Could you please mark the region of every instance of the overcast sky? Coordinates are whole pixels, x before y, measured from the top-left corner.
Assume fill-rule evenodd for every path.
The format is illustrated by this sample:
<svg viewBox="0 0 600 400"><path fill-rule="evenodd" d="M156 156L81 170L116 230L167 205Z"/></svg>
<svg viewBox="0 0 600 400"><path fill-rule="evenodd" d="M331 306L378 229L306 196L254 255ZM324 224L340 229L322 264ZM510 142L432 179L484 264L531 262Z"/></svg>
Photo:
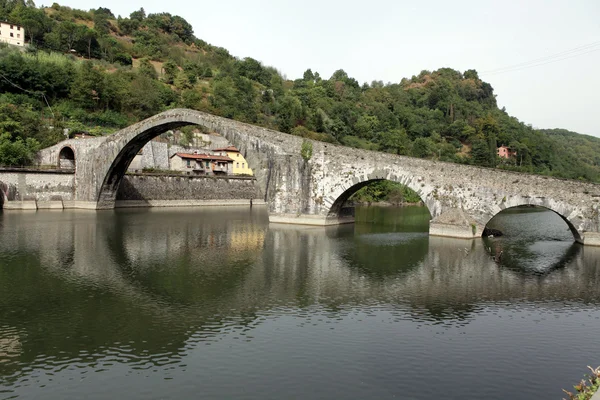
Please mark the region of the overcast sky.
<svg viewBox="0 0 600 400"><path fill-rule="evenodd" d="M214 45L226 48L236 57L251 57L276 68L290 79L299 78L308 67L328 79L336 69L342 69L362 83L371 81L398 82L403 78L418 74L421 70L448 67L460 70L475 69L480 72L480 77L494 87L500 107L505 107L508 113L537 128L563 128L600 137L600 0L453 0L406 1L402 0L311 0L297 1L273 0L166 1L150 0L129 1L117 0L60 0L59 4L87 10L101 6L110 8L115 15L126 16L143 6L147 13L166 12L183 17L192 24L196 36ZM520 66L502 73L487 72L514 65ZM543 65L524 64L536 60Z"/></svg>

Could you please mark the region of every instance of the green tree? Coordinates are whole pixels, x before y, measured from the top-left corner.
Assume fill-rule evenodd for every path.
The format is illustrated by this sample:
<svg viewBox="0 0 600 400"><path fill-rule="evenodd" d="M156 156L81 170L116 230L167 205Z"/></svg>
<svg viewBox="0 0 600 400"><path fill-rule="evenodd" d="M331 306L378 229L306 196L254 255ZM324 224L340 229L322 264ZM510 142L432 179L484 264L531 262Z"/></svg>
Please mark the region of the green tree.
<svg viewBox="0 0 600 400"><path fill-rule="evenodd" d="M96 11L93 16L94 28L98 33L100 35L105 35L109 34L110 30L110 23L108 20L109 15L103 12L100 12Z"/></svg>
<svg viewBox="0 0 600 400"><path fill-rule="evenodd" d="M257 121L258 113L258 105L256 101L258 94L251 80L244 77L237 77L234 81L236 92L236 107L242 120L244 121L253 123Z"/></svg>
<svg viewBox="0 0 600 400"><path fill-rule="evenodd" d="M271 74L269 70L263 67L261 63L256 60L249 57L246 57L244 60L237 63L237 70L238 74L247 78L258 82L264 85L268 85L271 80Z"/></svg>
<svg viewBox="0 0 600 400"><path fill-rule="evenodd" d="M146 19L146 14L144 9L143 6L140 10L132 12L130 15L130 19L132 20L136 20L140 22L144 21L145 17Z"/></svg>
<svg viewBox="0 0 600 400"><path fill-rule="evenodd" d="M412 155L416 157L422 158L431 157L434 151L435 145L429 138L422 137L418 137L413 143L412 148Z"/></svg>
<svg viewBox="0 0 600 400"><path fill-rule="evenodd" d="M58 50L66 51L70 51L74 47L74 43L81 38L82 29L76 24L72 22L66 21L67 22L60 23L54 31L50 34L56 34L55 44L56 44Z"/></svg>
<svg viewBox="0 0 600 400"><path fill-rule="evenodd" d="M302 119L303 114L302 103L295 97L290 95L286 95L277 102L277 106L276 119L278 127L281 131L289 133L293 127L295 127Z"/></svg>
<svg viewBox="0 0 600 400"><path fill-rule="evenodd" d="M303 80L307 82L314 82L315 78L315 76L312 71L311 69L307 69L304 73L303 76Z"/></svg>
<svg viewBox="0 0 600 400"><path fill-rule="evenodd" d="M178 36L182 41L189 44L193 41L194 37L193 28L184 18L177 16L173 16L171 21L171 25L170 32Z"/></svg>
<svg viewBox="0 0 600 400"><path fill-rule="evenodd" d="M189 75L184 72L186 71L178 71L178 72L173 82L175 87L180 90L192 88L192 85L188 76Z"/></svg>
<svg viewBox="0 0 600 400"><path fill-rule="evenodd" d="M25 140L18 138L12 141L9 133L2 133L0 130L0 165L13 166L23 166L32 164L35 154L40 148L39 144L35 139L29 138Z"/></svg>
<svg viewBox="0 0 600 400"><path fill-rule="evenodd" d="M200 109L203 100L202 96L198 91L194 90L183 90L181 94L181 105L185 108L196 109Z"/></svg>
<svg viewBox="0 0 600 400"><path fill-rule="evenodd" d="M411 152L411 143L405 130L403 129L398 129L379 133L380 149L382 150L394 153L400 155L409 155Z"/></svg>
<svg viewBox="0 0 600 400"><path fill-rule="evenodd" d="M94 67L90 61L82 63L75 76L71 89L71 99L86 109L91 110L97 109L100 103L102 89L104 81L102 73Z"/></svg>
<svg viewBox="0 0 600 400"><path fill-rule="evenodd" d="M95 42L97 45L98 32L93 29L89 29L85 28L81 34L81 38L86 44L87 45L87 49L88 59L91 59L92 51L92 46Z"/></svg>
<svg viewBox="0 0 600 400"><path fill-rule="evenodd" d="M359 117L354 127L354 130L359 137L364 138L373 138L375 131L379 128L380 124L379 120L376 116L368 115L364 115Z"/></svg>
<svg viewBox="0 0 600 400"><path fill-rule="evenodd" d="M490 151L488 143L485 139L481 138L477 138L477 139L473 141L472 146L471 152L471 156L473 160L476 165L485 166L491 166Z"/></svg>
<svg viewBox="0 0 600 400"><path fill-rule="evenodd" d="M42 39L46 27L49 23L47 18L43 10L37 9L34 7L16 7L11 13L9 18L23 26L28 37L30 44L34 45L37 41Z"/></svg>
<svg viewBox="0 0 600 400"><path fill-rule="evenodd" d="M163 64L163 69L164 73L163 77L163 81L168 84L173 84L176 77L179 71L177 65L173 60L169 60Z"/></svg>
<svg viewBox="0 0 600 400"><path fill-rule="evenodd" d="M160 83L142 75L137 75L132 80L128 88L128 95L124 100L124 105L126 110L132 113L139 119L147 118L161 111L161 109L164 104L168 104L165 98L165 93L161 92Z"/></svg>
<svg viewBox="0 0 600 400"><path fill-rule="evenodd" d="M141 75L146 76L154 80L158 80L158 74L156 70L150 61L146 58L142 58L140 61L138 72Z"/></svg>
<svg viewBox="0 0 600 400"><path fill-rule="evenodd" d="M467 79L472 79L476 80L480 78L479 77L477 71L473 69L471 69L464 72L464 78Z"/></svg>
<svg viewBox="0 0 600 400"><path fill-rule="evenodd" d="M118 27L121 34L126 35L130 35L136 31L140 28L140 23L141 22L136 19L123 18L119 18L117 21Z"/></svg>

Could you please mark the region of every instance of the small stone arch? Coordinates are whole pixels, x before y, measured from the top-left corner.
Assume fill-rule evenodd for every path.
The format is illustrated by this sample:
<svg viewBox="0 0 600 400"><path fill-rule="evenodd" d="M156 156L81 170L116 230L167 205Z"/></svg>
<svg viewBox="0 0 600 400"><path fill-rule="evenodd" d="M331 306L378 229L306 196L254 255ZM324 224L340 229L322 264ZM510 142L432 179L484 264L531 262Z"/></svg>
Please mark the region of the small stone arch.
<svg viewBox="0 0 600 400"><path fill-rule="evenodd" d="M67 145L67 146L62 147L59 153L58 160L58 168L61 169L74 170L76 167L75 151L71 146Z"/></svg>
<svg viewBox="0 0 600 400"><path fill-rule="evenodd" d="M510 205L510 207L506 207L501 210L490 217L485 221L484 228L487 226L492 219L503 211L516 208L516 207L531 206L542 208L553 212L559 216L567 225L569 229L573 235L575 241L579 243L583 243L583 239L582 235L575 225L566 215L571 215L572 213L570 210L566 209L561 212L548 205L531 203L532 202L524 202L518 204ZM483 231L482 234L483 237Z"/></svg>
<svg viewBox="0 0 600 400"><path fill-rule="evenodd" d="M367 179L356 183L348 187L342 186L331 197L335 199L332 203L327 213L327 219L332 220L340 218L343 206L352 195L362 188L376 182L386 180L402 184L415 192L420 197L422 202L426 206L431 218L432 214L432 206L434 206L431 202L427 202L428 198L410 184L410 180L404 179L390 179L382 175L371 179Z"/></svg>

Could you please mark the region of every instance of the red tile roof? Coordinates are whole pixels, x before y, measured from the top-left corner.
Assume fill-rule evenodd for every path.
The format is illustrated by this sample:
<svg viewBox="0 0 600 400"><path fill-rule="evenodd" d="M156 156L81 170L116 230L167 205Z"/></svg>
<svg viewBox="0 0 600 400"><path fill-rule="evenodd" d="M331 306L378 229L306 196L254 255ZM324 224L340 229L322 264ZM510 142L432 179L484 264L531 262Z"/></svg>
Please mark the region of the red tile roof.
<svg viewBox="0 0 600 400"><path fill-rule="evenodd" d="M226 156L211 155L205 154L191 154L181 153L177 153L175 154L183 159L194 159L207 160L233 162L234 160Z"/></svg>
<svg viewBox="0 0 600 400"><path fill-rule="evenodd" d="M215 149L212 151L222 151L235 152L239 152L239 150L234 146L227 146L229 147Z"/></svg>

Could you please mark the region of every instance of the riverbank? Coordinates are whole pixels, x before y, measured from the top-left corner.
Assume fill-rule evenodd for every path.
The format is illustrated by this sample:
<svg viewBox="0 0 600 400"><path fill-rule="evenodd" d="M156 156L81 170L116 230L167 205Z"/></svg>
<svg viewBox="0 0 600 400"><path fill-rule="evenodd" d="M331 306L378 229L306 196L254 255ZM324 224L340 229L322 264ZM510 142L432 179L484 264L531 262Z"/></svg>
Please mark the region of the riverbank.
<svg viewBox="0 0 600 400"><path fill-rule="evenodd" d="M594 368L588 366L589 370L591 371L590 375L586 375L578 384L573 386L575 393L569 391L562 389L567 395L569 400L600 400L600 367Z"/></svg>

